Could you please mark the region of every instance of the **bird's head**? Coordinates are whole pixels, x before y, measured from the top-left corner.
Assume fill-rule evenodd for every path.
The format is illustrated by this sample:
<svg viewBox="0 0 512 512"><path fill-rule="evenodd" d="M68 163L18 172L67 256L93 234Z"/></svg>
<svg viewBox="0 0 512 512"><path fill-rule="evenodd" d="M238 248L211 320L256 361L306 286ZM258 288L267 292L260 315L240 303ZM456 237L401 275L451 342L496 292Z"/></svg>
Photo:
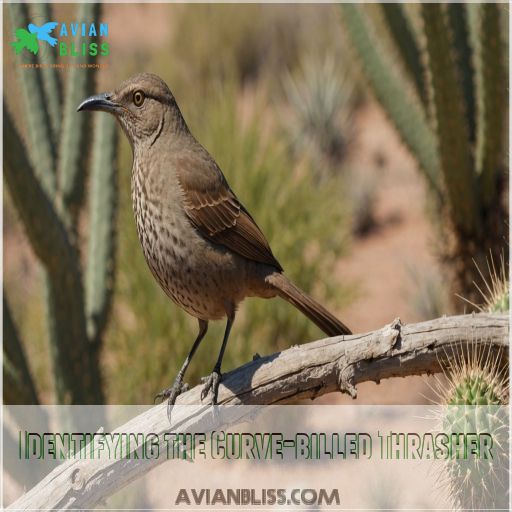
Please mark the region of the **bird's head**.
<svg viewBox="0 0 512 512"><path fill-rule="evenodd" d="M153 141L164 130L176 132L187 128L173 95L164 81L154 74L142 73L134 76L123 82L115 91L92 96L84 100L78 107L77 111L103 111L113 114L118 120L133 147L142 144Z"/></svg>

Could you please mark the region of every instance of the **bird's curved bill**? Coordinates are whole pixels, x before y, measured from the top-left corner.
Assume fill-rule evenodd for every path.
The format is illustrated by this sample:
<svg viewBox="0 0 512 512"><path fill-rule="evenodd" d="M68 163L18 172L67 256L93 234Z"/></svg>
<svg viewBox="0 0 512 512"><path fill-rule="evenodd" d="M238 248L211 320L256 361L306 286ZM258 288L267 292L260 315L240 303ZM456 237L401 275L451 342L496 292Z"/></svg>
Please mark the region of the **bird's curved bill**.
<svg viewBox="0 0 512 512"><path fill-rule="evenodd" d="M77 111L100 111L113 112L117 109L118 105L110 99L112 94L106 93L101 93L103 94L94 95L86 99L78 106Z"/></svg>

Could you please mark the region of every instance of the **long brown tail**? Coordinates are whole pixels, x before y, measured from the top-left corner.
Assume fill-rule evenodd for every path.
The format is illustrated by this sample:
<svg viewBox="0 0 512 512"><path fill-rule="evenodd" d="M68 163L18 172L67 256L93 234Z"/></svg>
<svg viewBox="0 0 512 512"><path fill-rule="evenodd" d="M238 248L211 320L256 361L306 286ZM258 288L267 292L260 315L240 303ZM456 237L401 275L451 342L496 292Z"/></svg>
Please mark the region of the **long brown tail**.
<svg viewBox="0 0 512 512"><path fill-rule="evenodd" d="M351 334L351 330L321 305L286 278L283 274L277 272L267 277L267 281L275 287L278 291L278 295L293 305L312 321L324 332L329 336L334 336L347 334Z"/></svg>

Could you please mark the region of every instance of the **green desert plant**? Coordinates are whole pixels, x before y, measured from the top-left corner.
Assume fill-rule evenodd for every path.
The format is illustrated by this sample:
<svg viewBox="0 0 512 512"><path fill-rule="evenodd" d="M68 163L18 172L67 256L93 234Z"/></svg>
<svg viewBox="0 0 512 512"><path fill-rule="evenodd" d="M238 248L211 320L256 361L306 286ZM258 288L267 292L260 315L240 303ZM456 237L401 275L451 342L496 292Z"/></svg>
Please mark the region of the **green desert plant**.
<svg viewBox="0 0 512 512"><path fill-rule="evenodd" d="M463 300L481 312L496 313L508 313L510 305L510 289L508 277L509 274L505 259L503 252L500 256L500 263L496 264L491 253L487 260L487 268L485 274L475 262L475 266L482 279L483 285L482 287L475 283L475 287L480 295L480 304L473 303L463 296L458 296Z"/></svg>
<svg viewBox="0 0 512 512"><path fill-rule="evenodd" d="M451 458L444 461L443 480L455 507L459 509L506 509L508 502L508 475L509 418L508 414L509 384L507 358L500 356L493 356L489 345L485 345L485 340L474 340L467 349L447 354L448 364L442 363L445 380L437 380L436 393L441 408L440 419L443 430L447 435L465 433L488 434L492 436L493 448L493 460L478 458ZM498 269L491 255L487 262L488 278L477 268L484 281L484 290L476 286L484 301L483 305L471 304L478 310L489 313L508 313L509 305L509 288L504 256L502 252ZM461 446L449 445L450 449L455 450ZM467 444L462 444L462 448L469 448Z"/></svg>
<svg viewBox="0 0 512 512"><path fill-rule="evenodd" d="M489 251L496 257L501 253L507 232L505 224L507 103L506 50L502 28L500 6L489 3L470 6L462 4L422 4L417 7L417 24L401 4L381 6L395 48L380 46L375 37L371 17L365 15L365 7L346 3L341 6L346 29L373 91L405 144L416 159L430 186L442 242L439 247L441 259L451 273L454 291L474 300L475 294L474 282L480 279L472 262L482 263ZM402 60L402 66L396 66L392 59L393 54Z"/></svg>
<svg viewBox="0 0 512 512"><path fill-rule="evenodd" d="M348 79L346 75L341 74L333 56L328 56L322 60L309 55L303 62L299 73L293 74L289 72L284 76L283 85L287 102L291 108L291 114L287 124L291 138L292 146L295 152L308 153L318 168L334 168L340 161L344 155L351 137L351 119L354 107L353 85Z"/></svg>
<svg viewBox="0 0 512 512"><path fill-rule="evenodd" d="M240 90L236 84L225 88L215 89L201 102L188 102L179 97L188 124L194 134L215 158L239 197L265 233L274 252L289 276L305 289L335 309L347 295L334 276L336 259L342 254L348 239L348 215L339 201L341 185L338 178L329 178L318 184L310 168L290 161L284 137L277 130L275 123L268 125L262 107L266 99L237 109ZM109 397L113 400L146 403L173 380L192 343L197 323L172 303L158 287L146 265L135 230L129 188L129 178L120 182L120 211L119 270L116 288L116 308L111 324L108 348L113 355L104 354L109 374L115 376L110 381ZM296 310L281 300L249 299L240 307L226 352L223 368L227 371L250 360L256 353L265 354L321 336L320 331ZM191 385L197 383L199 377L211 371L211 356L221 345L223 322L213 322L189 369L188 378ZM131 164L129 149L126 145L122 166L129 168ZM129 374L124 370L130 365Z"/></svg>
<svg viewBox="0 0 512 512"><path fill-rule="evenodd" d="M449 438L448 449L454 454L458 454L442 461L443 483L455 508L462 510L507 509L508 500L509 464L508 366L503 364L503 357L493 357L490 345L486 345L484 340L474 340L468 349L455 352L448 357L450 364L443 366L445 378L442 382L438 379L436 393L438 395L440 428ZM490 435L492 440L492 457L464 457L463 451L472 449L468 441L461 442L460 435L468 433Z"/></svg>
<svg viewBox="0 0 512 512"><path fill-rule="evenodd" d="M505 261L505 257L501 253L499 267L497 267L491 255L488 261L487 267L487 275L490 276L490 281L482 276L484 281L485 291L479 290L484 300L484 304L483 309L491 313L508 313L510 305L510 289L508 277L509 273Z"/></svg>
<svg viewBox="0 0 512 512"><path fill-rule="evenodd" d="M82 244L77 228L79 215L82 211L88 158L85 151L90 130L86 117L76 114L77 103L92 92L94 70L78 67L69 72L64 89L64 98L57 96L61 78L56 69L50 66L34 69L18 66L18 83L24 110L25 138L20 133L4 99L4 174L10 196L20 218L33 251L43 266L48 331L57 403L103 403L103 388L98 358L111 301L115 238L114 222L115 218L116 188L115 184L116 134L114 120L99 115L93 128L95 140L90 163L89 232L87 239L87 262L82 266L80 255ZM48 6L20 4L11 4L8 9L13 27L27 26L29 18L42 14L48 19L54 19ZM100 4L80 4L77 17L82 20L98 20L100 13ZM12 340L3 347L16 342L21 345L14 326L4 332ZM38 60L42 55L28 55L34 64L45 64ZM19 360L15 371L23 373L27 367ZM86 64L91 57L76 58L75 64Z"/></svg>

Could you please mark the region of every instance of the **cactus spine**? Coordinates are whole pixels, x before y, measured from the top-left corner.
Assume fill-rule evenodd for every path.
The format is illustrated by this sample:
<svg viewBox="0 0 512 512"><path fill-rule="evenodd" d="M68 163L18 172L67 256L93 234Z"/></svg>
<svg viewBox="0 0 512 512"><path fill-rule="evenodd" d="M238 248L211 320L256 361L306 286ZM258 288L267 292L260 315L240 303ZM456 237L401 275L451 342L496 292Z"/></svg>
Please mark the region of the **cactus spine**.
<svg viewBox="0 0 512 512"><path fill-rule="evenodd" d="M28 138L25 144L4 103L4 174L10 195L26 231L28 239L45 272L48 331L57 403L100 403L104 401L98 355L110 307L114 266L116 189L115 184L115 166L117 146L113 120L101 121L96 127L89 190L89 229L86 271L82 268L79 248L82 244L76 228L78 216L83 209L81 200L85 186L84 152L87 147L88 132L84 118L75 112L78 102L93 91L93 69L77 69L69 74L65 86L65 98L57 97L58 103L49 98L57 93L51 87L59 82L58 74L46 69L24 69L20 67L19 80L23 95ZM13 28L28 25L28 12L24 4L10 4ZM79 8L82 19L93 21L99 18L100 8L98 4L82 4ZM49 6L38 6L47 18L52 18ZM61 141L57 160L54 150L57 139ZM14 341L14 327L4 333ZM61 112L58 120L50 120L57 112Z"/></svg>
<svg viewBox="0 0 512 512"><path fill-rule="evenodd" d="M403 60L402 66L393 66L390 49L378 44L374 38L371 17L365 15L365 5L341 4L346 30L376 97L426 177L438 206L441 234L445 241L439 249L441 258L452 275L453 290L476 301L474 281L481 281L472 260L481 266L489 252L496 257L509 247L502 243L506 238L504 202L507 104L506 97L508 87L504 70L505 48L503 41L500 6L496 4L422 4L415 6L419 23L413 24L406 10L398 4L381 5L393 44ZM422 101L422 84L426 84L428 102ZM419 93L411 96L410 89Z"/></svg>
<svg viewBox="0 0 512 512"><path fill-rule="evenodd" d="M443 384L439 394L441 398L441 428L453 442L449 446L451 451L461 455L444 460L444 481L455 508L476 510L493 509L507 509L508 499L508 444L509 421L508 412L508 379L506 367L499 365L499 360L491 360L491 350L481 341L474 341L468 353L457 356L453 354L449 370L446 374L448 385ZM460 452L461 448L468 449L473 448L459 441L456 445L452 434L490 434L492 441L492 458L469 456L465 459Z"/></svg>

